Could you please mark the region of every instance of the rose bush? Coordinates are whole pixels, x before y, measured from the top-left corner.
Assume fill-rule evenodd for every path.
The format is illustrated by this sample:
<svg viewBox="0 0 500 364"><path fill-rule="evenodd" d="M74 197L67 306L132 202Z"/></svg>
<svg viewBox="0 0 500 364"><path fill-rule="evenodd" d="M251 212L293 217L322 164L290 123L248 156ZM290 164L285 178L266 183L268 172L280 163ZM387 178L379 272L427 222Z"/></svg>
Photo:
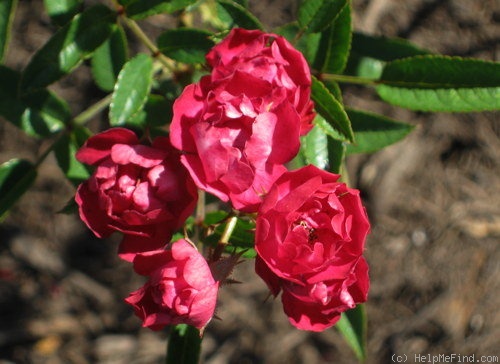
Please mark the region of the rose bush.
<svg viewBox="0 0 500 364"><path fill-rule="evenodd" d="M257 215L255 245L258 256L256 262L256 272L266 282L275 297L283 290L282 299L284 310L292 324L301 329L316 331L321 331L337 323L341 313L366 300L369 286L368 267L362 255L365 242L370 226L359 196L359 191L349 188L345 184L337 182L338 176L312 166L307 166L298 170L287 172L278 179L264 200Z"/></svg>
<svg viewBox="0 0 500 364"><path fill-rule="evenodd" d="M107 237L116 230L125 234L118 252L123 259L131 261L136 253L161 248L169 241L173 232L182 226L189 215L193 212L197 198L196 187L179 160L178 152L171 146L167 137L157 137L150 146L140 144L135 132L122 128L113 128L89 138L75 156L79 161L96 167L95 171L89 179L78 187L75 198L79 208L80 217L97 237Z"/></svg>
<svg viewBox="0 0 500 364"><path fill-rule="evenodd" d="M257 31L235 29L207 55L207 61L213 68L212 73L202 78L199 83L187 86L174 104L170 135L172 145L185 153L180 158L195 181L198 187L215 195L224 201L230 201L234 208L246 212L255 212L260 204L262 195L266 194L274 181L287 169L283 166L299 152L300 137L311 129L314 115L310 94L311 79L307 63L301 53L297 51L282 37Z"/></svg>
<svg viewBox="0 0 500 364"><path fill-rule="evenodd" d="M191 325L201 330L206 326L213 316L215 308L219 283L213 277L205 258L186 240L182 239L171 244L170 249L153 251L137 254L133 262L134 269L138 274L150 277L145 285L128 296L124 301L133 306L135 313L143 322L143 326L155 330L161 330L164 326L183 323Z"/></svg>

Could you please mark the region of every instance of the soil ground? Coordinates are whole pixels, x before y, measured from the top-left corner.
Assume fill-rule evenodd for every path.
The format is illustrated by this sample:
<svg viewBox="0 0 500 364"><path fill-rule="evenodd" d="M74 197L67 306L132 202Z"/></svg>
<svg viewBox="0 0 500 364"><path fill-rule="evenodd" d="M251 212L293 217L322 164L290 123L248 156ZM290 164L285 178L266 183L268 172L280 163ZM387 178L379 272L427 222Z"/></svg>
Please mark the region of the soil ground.
<svg viewBox="0 0 500 364"><path fill-rule="evenodd" d="M450 114L417 113L391 107L380 102L371 91L355 87L344 87L344 96L348 105L379 113L417 125L416 130L403 141L375 154L351 157L348 162L352 185L361 189L372 223L366 254L371 268L371 288L368 304L368 363L390 363L394 355L407 355L407 363L418 362L416 355L458 354L463 355L500 355L500 172L500 126L498 113ZM142 279L132 273L129 265L116 258L117 239L102 241L95 238L76 217L57 213L74 194L74 188L65 181L54 160L50 158L43 163L35 186L20 200L0 226L0 363L106 363L163 363L166 333L155 333L143 328L122 299L142 284ZM289 364L352 363L356 359L334 328L318 334L295 330L286 320L279 301L267 300L267 288L253 273L252 262L245 262L236 269L234 278L244 283L222 288L217 314L223 320L210 323L203 342L203 357L206 364L244 363ZM353 0L356 29L374 34L404 37L433 52L499 61L500 5L496 0ZM22 0L19 4L7 65L20 69L53 32L40 0ZM84 66L58 84L55 90L69 102L75 115L103 96L90 82L88 66ZM33 160L48 146L27 136L3 120L0 124L0 163L17 156ZM267 25L281 25L291 16L290 2L250 0L250 5ZM161 29L161 17L146 25L152 33ZM90 127L98 128L100 121L95 119Z"/></svg>

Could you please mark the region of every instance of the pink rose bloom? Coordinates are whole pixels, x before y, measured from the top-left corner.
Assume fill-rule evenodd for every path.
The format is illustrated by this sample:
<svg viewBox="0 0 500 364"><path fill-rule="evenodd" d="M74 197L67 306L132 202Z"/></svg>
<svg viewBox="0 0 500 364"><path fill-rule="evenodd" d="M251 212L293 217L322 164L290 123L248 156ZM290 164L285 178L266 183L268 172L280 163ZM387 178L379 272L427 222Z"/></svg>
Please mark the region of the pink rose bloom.
<svg viewBox="0 0 500 364"><path fill-rule="evenodd" d="M311 79L309 67L303 55L298 51L283 37L275 34L265 33L259 30L250 30L235 28L218 44L206 55L207 61L212 68L212 81L221 80L232 77L237 73L241 73L264 82L273 89L284 89L286 97L292 104L300 116L301 129L299 135L304 135L313 128L312 122L315 116L313 109L314 105L310 98L311 90ZM257 84L253 86L249 82L248 87L257 87Z"/></svg>
<svg viewBox="0 0 500 364"><path fill-rule="evenodd" d="M259 210L256 225L255 247L258 254L256 262L256 272L268 285L272 293L276 296L282 291L282 304L290 322L299 329L315 331L321 331L337 323L341 313L366 300L369 286L368 267L362 255L366 238L370 228L368 219L360 199L358 190L348 188L345 184L337 182L338 176L312 166L308 166L303 168L283 174L277 181L264 200Z"/></svg>
<svg viewBox="0 0 500 364"><path fill-rule="evenodd" d="M262 195L266 194L274 181L287 169L283 166L296 155L300 146L300 136L308 132L312 126L311 121L314 116L310 99L310 76L306 60L284 38L258 31L236 29L207 55L208 63L214 67L211 75L203 77L199 83L187 86L174 104L173 110L174 114L170 130L170 138L173 146L184 152L180 160L186 166L198 187L226 201L230 201L235 209L247 212L255 212L260 204Z"/></svg>
<svg viewBox="0 0 500 364"><path fill-rule="evenodd" d="M143 322L143 327L148 327L153 330L161 330L165 325L188 324L202 330L214 315L219 284L213 277L205 258L186 240L182 239L171 244L171 248L167 250L158 250L137 254L134 260L134 269L138 274L150 277L144 286L130 294L124 301L133 306L135 313Z"/></svg>
<svg viewBox="0 0 500 364"><path fill-rule="evenodd" d="M132 261L136 253L162 248L169 241L173 232L182 226L187 217L193 212L197 199L197 190L192 180L179 161L178 152L170 146L169 138L157 137L150 146L140 144L135 132L122 128L113 128L89 138L83 147L77 152L76 157L79 161L97 167L92 176L78 187L75 198L79 208L80 217L98 238L107 237L116 230L125 234L118 253L123 259Z"/></svg>

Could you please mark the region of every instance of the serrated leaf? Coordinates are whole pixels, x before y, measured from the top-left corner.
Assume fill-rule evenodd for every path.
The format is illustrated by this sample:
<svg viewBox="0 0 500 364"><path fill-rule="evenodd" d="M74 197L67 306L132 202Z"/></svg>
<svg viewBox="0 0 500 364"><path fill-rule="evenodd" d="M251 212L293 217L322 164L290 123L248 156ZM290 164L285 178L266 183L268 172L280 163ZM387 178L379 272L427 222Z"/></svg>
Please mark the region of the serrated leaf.
<svg viewBox="0 0 500 364"><path fill-rule="evenodd" d="M364 153L369 153L374 152L399 141L409 134L414 129L413 125L396 121L384 116L357 110L348 109L347 112L351 121L352 127L356 136L356 143L347 146L347 154Z"/></svg>
<svg viewBox="0 0 500 364"><path fill-rule="evenodd" d="M130 122L134 125L139 125L151 127L159 127L164 126L170 122L172 118L172 109L173 103L169 100L162 96L158 95L150 94L142 111L141 111L131 118Z"/></svg>
<svg viewBox="0 0 500 364"><path fill-rule="evenodd" d="M10 32L15 11L17 3L17 0L2 0L0 3L0 63L2 63L6 50L7 50L10 37Z"/></svg>
<svg viewBox="0 0 500 364"><path fill-rule="evenodd" d="M110 118L110 124L113 126L118 126L126 124L133 116L142 110L146 102L152 84L153 68L153 63L151 57L143 53L140 53L125 64L120 73L112 97L109 114Z"/></svg>
<svg viewBox="0 0 500 364"><path fill-rule="evenodd" d="M198 29L190 28L179 28L175 29L171 29L164 32L158 37L157 42L159 50L167 56L177 61L190 64L201 63L205 63L205 55L215 44L210 38L212 34L210 32Z"/></svg>
<svg viewBox="0 0 500 364"><path fill-rule="evenodd" d="M78 12L83 4L83 0L44 0L44 6L48 14L53 22L58 25L63 26L75 16Z"/></svg>
<svg viewBox="0 0 500 364"><path fill-rule="evenodd" d="M322 81L324 85L328 90L335 98L336 100L342 104L343 104L343 100L341 88L337 82L330 80L324 80Z"/></svg>
<svg viewBox="0 0 500 364"><path fill-rule="evenodd" d="M69 73L74 69L98 47L107 39L113 28L117 14L105 6L101 5L95 5L77 16L69 23L62 28L40 49L34 55L25 69L23 73L21 85L21 90L25 93L47 86Z"/></svg>
<svg viewBox="0 0 500 364"><path fill-rule="evenodd" d="M337 17L343 9L350 2L347 0L302 0L298 10L298 15L297 19L302 30L307 33L321 32L329 26Z"/></svg>
<svg viewBox="0 0 500 364"><path fill-rule="evenodd" d="M12 206L30 187L36 179L37 172L33 164L28 161L20 159L13 159L0 165L0 217L1 219Z"/></svg>
<svg viewBox="0 0 500 364"><path fill-rule="evenodd" d="M349 53L351 41L351 7L347 4L341 11L333 23L322 32L319 44L314 58L313 67L315 69L322 73L334 73L341 74L343 71L346 65Z"/></svg>
<svg viewBox="0 0 500 364"><path fill-rule="evenodd" d="M220 4L233 20L235 24L242 28L249 29L257 29L264 30L263 26L258 19L243 6L236 2L231 0L217 0L217 3Z"/></svg>
<svg viewBox="0 0 500 364"><path fill-rule="evenodd" d="M359 304L354 308L343 313L342 314L340 319L335 326L343 336L345 340L354 352L359 361L364 361L366 358L366 334L367 328L366 313L363 305Z"/></svg>
<svg viewBox="0 0 500 364"><path fill-rule="evenodd" d="M399 38L369 35L358 32L353 32L351 46L351 50L347 65L346 74L356 75L363 78L374 79L378 79L381 75L385 63L393 60L421 55L425 55L433 53L428 50L418 47L412 43L404 39Z"/></svg>
<svg viewBox="0 0 500 364"><path fill-rule="evenodd" d="M86 128L80 127L75 127L70 133L62 135L56 142L54 150L57 162L59 166L67 178L71 182L76 186L90 177L90 171L88 167L78 161L75 157L77 151L90 136L91 134Z"/></svg>
<svg viewBox="0 0 500 364"><path fill-rule="evenodd" d="M421 55L431 54L430 51L418 47L412 43L404 39L369 35L358 32L353 32L352 39L352 51L359 55L368 57L384 61L392 61L397 59Z"/></svg>
<svg viewBox="0 0 500 364"><path fill-rule="evenodd" d="M301 143L300 152L303 156L305 163L314 165L322 169L326 169L329 163L328 158L328 141L327 134L323 132L323 130L316 125L315 125L311 131L306 135L301 138Z"/></svg>
<svg viewBox="0 0 500 364"><path fill-rule="evenodd" d="M124 0L126 1L121 0L120 4L124 5L127 16L132 19L137 20L143 19L150 16L163 13L172 13L183 9L195 3L197 0Z"/></svg>
<svg viewBox="0 0 500 364"><path fill-rule="evenodd" d="M394 105L416 111L449 112L468 112L491 111L500 110L500 87L480 88L436 89L422 89L404 88L385 85L381 85L376 88L379 96L385 101Z"/></svg>
<svg viewBox="0 0 500 364"><path fill-rule="evenodd" d="M198 364L200 356L202 338L198 329L189 325L183 324L178 324L170 328L168 342L166 364Z"/></svg>
<svg viewBox="0 0 500 364"><path fill-rule="evenodd" d="M494 110L500 109L500 63L456 57L436 56L418 56L392 61L385 66L376 90L381 98L390 103L413 110L453 112L464 112Z"/></svg>
<svg viewBox="0 0 500 364"><path fill-rule="evenodd" d="M349 119L341 103L337 101L333 95L328 90L323 83L318 80L314 77L312 77L311 97L314 101L316 110L330 125L340 133L343 139L353 142L354 140L354 136Z"/></svg>
<svg viewBox="0 0 500 364"><path fill-rule="evenodd" d="M91 59L91 68L93 77L98 87L107 92L112 91L115 85L119 73L128 58L127 45L127 41L124 30L121 26L116 26L112 31L109 38L99 47L94 52Z"/></svg>

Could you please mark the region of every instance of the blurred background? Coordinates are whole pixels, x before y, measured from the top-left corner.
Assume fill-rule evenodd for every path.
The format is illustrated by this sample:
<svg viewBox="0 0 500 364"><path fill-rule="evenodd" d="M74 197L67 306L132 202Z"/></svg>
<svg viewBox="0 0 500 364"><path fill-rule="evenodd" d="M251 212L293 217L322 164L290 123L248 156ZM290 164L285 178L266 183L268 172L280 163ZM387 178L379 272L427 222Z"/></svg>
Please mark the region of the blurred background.
<svg viewBox="0 0 500 364"><path fill-rule="evenodd" d="M346 105L379 113L417 126L414 132L401 142L375 154L349 157L348 166L352 186L361 189L372 223L366 254L371 270L371 287L368 304L368 363L389 363L393 354L408 356L408 362L415 362L415 354L500 355L500 167L500 113L451 114L410 112L383 104L369 89L347 85L343 88ZM74 195L74 188L65 178L52 157L42 164L36 184L15 206L0 226L0 363L138 363L163 363L165 354L166 332L155 333L142 327L123 298L144 283L116 254L118 236L105 241L96 239L75 216L58 213ZM335 329L316 334L297 330L287 322L279 300L266 300L267 288L253 272L253 261L247 261L236 268L234 278L244 283L221 288L217 315L223 320L212 320L205 333L202 356L206 364L245 363L288 364L353 363L355 357ZM355 29L372 34L403 37L432 52L498 61L500 57L500 3L496 0L353 0ZM20 0L6 64L20 70L32 55L55 31L43 9L42 0ZM69 102L75 116L105 95L92 84L88 65L84 65L54 86L54 90ZM48 146L28 136L0 118L0 163L18 156L33 161ZM271 29L287 22L293 15L294 8L290 1L250 0L250 9ZM153 37L161 32L168 20L166 16L156 16L140 25ZM96 132L103 121L96 119L89 125Z"/></svg>

